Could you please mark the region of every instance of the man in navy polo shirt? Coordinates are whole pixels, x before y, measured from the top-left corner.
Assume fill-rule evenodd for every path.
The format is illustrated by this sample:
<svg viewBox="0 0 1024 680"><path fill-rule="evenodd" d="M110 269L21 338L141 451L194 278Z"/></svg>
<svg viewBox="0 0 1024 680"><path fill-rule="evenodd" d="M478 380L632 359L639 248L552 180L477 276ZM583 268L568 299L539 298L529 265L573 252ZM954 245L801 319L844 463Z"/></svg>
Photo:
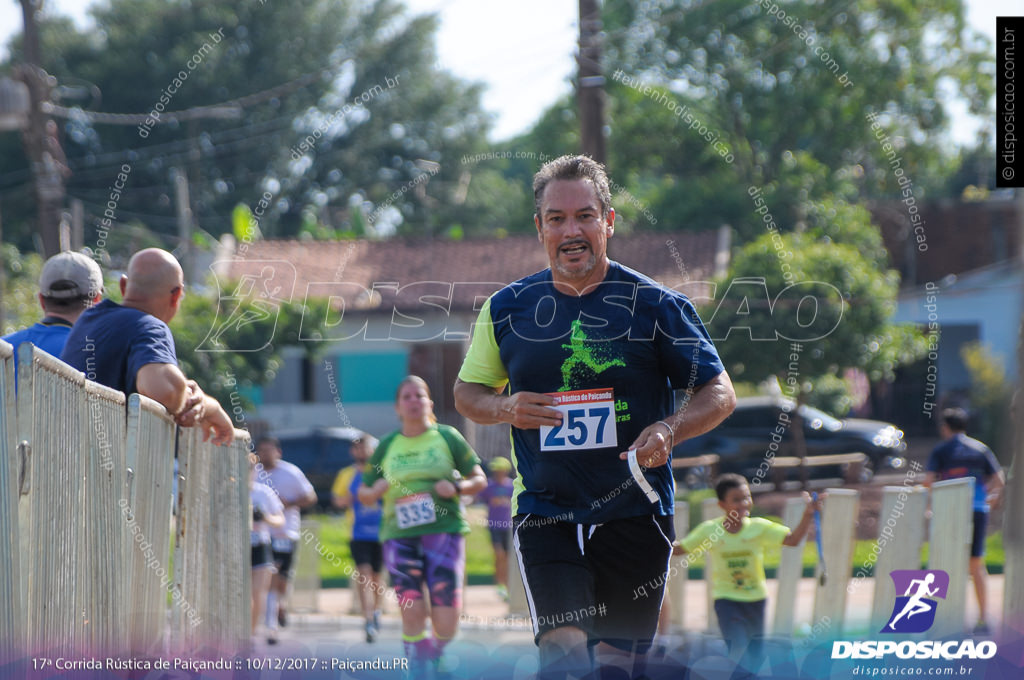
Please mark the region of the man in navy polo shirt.
<svg viewBox="0 0 1024 680"><path fill-rule="evenodd" d="M544 165L534 178L535 226L551 267L510 284L490 297L483 307L455 388L456 407L463 415L481 424L511 423L513 461L517 470L513 500L513 540L527 592L543 675L584 675L591 669L590 647L600 663L620 667L632 677L644 674L643 661L656 630L671 549L674 482L668 465L673 444L712 429L735 408L733 386L689 299L608 258L606 246L615 229L608 179L602 166L585 156L563 156ZM673 390L685 390L687 395L677 409ZM641 586L648 596L632 597Z"/></svg>
<svg viewBox="0 0 1024 680"><path fill-rule="evenodd" d="M173 336L167 324L175 317L185 294L183 272L177 260L167 251L151 248L137 252L130 260L127 272L120 280L122 304L106 299L83 313L72 329L60 358L70 365L85 373L88 379L129 394L136 392L163 404L179 425L200 427L207 439L212 434L217 445L231 443L234 433L231 420L216 400L205 394L194 380L188 380L178 366Z"/></svg>

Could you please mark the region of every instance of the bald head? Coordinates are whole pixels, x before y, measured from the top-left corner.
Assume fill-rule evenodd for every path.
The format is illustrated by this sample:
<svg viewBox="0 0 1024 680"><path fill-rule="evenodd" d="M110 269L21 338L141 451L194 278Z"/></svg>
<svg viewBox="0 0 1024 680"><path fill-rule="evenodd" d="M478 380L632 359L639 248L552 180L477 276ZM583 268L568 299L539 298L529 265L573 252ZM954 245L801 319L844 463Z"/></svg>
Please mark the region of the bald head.
<svg viewBox="0 0 1024 680"><path fill-rule="evenodd" d="M124 305L136 308L151 314L168 323L177 311L179 303L184 294L184 284L183 271L179 263L169 252L155 248L140 250L130 259L127 271L120 281Z"/></svg>
<svg viewBox="0 0 1024 680"><path fill-rule="evenodd" d="M169 252L156 248L150 248L139 251L130 259L127 271L127 287L126 294L135 297L149 297L155 295L160 295L183 283L183 271L176 259Z"/></svg>

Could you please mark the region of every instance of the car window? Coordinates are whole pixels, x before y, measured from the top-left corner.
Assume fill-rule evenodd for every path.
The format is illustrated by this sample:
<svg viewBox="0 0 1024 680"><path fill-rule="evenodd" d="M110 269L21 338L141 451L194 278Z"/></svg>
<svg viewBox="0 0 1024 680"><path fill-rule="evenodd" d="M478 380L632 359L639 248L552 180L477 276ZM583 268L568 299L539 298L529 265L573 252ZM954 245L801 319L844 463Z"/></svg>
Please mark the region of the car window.
<svg viewBox="0 0 1024 680"><path fill-rule="evenodd" d="M352 463L350 451L351 442L345 439L325 438L324 445L326 455L323 457L324 463L335 470L339 470L343 467L347 466Z"/></svg>
<svg viewBox="0 0 1024 680"><path fill-rule="evenodd" d="M331 486L339 470L351 464L351 441L344 437L333 436L329 433L313 432L305 435L287 435L279 437L282 451L282 459L297 466L309 480L315 490L321 505L329 507Z"/></svg>
<svg viewBox="0 0 1024 680"><path fill-rule="evenodd" d="M774 426L776 419L774 409L770 406L757 406L749 407L737 408L734 412L724 423L725 427L740 429L770 428Z"/></svg>
<svg viewBox="0 0 1024 680"><path fill-rule="evenodd" d="M311 436L306 437L301 437L285 439L281 440L282 459L295 465L304 471L313 469L319 457L318 444L317 440Z"/></svg>

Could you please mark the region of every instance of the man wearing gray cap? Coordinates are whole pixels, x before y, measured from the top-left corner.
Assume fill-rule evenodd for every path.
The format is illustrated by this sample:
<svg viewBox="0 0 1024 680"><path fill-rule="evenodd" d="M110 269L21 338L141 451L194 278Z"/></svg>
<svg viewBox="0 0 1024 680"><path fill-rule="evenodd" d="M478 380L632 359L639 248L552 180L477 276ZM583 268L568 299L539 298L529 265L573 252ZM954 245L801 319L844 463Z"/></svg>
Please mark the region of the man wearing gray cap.
<svg viewBox="0 0 1024 680"><path fill-rule="evenodd" d="M40 277L38 298L45 317L33 326L2 337L15 348L23 342L30 342L40 349L56 357L60 357L72 325L85 310L102 299L103 281L101 270L94 260L81 253L65 251L51 257L44 263Z"/></svg>

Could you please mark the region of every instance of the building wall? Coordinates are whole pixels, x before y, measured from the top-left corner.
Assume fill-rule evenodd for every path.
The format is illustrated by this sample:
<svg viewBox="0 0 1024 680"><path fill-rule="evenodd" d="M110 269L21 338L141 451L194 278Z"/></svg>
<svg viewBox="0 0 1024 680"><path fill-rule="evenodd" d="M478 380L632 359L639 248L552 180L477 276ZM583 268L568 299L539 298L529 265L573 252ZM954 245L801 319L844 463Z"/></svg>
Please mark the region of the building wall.
<svg viewBox="0 0 1024 680"><path fill-rule="evenodd" d="M970 202L946 200L922 205L920 211L921 221L913 224L906 207L900 202L879 203L871 208L872 218L879 226L893 266L901 274L903 286L908 287L939 281L948 275L967 272L1011 258L1020 251L1020 206L1011 199L991 199L986 201Z"/></svg>
<svg viewBox="0 0 1024 680"><path fill-rule="evenodd" d="M952 287L939 286L933 303L934 309L928 309L927 291L920 289L901 295L893 321L898 322L910 322L926 325L932 313L941 325L978 327L978 340L990 346L994 353L1004 362L1008 375L1017 377L1016 351L1024 300L1022 296L1022 275L1020 271L1008 269L1005 276L987 280L984 285L971 285L971 277L966 277Z"/></svg>
<svg viewBox="0 0 1024 680"><path fill-rule="evenodd" d="M455 410L452 389L467 346L468 335L476 314L447 314L440 312L416 320L361 312L347 314L343 324L337 324L333 329L344 336L344 340L310 339L303 347L289 347L281 351L284 364L270 384L257 392L257 417L267 422L269 429L339 426L357 427L379 437L396 428L398 423L394 410L394 393L400 380L410 373L422 376L431 388L438 420L462 428L466 423ZM315 352L318 358L308 359L307 352Z"/></svg>

